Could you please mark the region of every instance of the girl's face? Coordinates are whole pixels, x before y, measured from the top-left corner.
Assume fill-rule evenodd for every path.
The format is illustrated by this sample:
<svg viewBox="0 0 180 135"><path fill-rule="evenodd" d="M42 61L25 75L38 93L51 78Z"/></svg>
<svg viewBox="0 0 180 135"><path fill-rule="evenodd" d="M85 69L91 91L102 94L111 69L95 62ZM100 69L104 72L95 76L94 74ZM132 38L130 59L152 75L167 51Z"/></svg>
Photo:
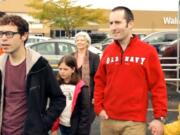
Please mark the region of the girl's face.
<svg viewBox="0 0 180 135"><path fill-rule="evenodd" d="M60 64L59 67L59 73L60 77L65 81L63 82L69 83L69 82L71 79L72 74L75 72L75 68L72 68L68 66L67 66L64 62Z"/></svg>

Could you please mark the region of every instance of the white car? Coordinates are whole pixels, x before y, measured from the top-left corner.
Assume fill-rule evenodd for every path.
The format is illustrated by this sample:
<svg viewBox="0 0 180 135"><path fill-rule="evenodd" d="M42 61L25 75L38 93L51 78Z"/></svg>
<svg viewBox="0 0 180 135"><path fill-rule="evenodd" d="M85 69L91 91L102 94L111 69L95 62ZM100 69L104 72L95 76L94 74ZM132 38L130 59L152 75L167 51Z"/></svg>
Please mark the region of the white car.
<svg viewBox="0 0 180 135"><path fill-rule="evenodd" d="M28 39L25 45L26 46L28 46L32 44L40 42L50 40L48 39L52 39L50 37L40 36L29 35Z"/></svg>

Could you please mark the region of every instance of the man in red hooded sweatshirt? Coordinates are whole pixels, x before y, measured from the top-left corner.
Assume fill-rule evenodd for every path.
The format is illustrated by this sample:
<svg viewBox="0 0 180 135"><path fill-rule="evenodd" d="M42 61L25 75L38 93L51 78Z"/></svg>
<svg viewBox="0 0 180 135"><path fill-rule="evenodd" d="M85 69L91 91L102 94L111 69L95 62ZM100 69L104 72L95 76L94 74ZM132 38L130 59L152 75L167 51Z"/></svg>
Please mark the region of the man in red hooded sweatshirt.
<svg viewBox="0 0 180 135"><path fill-rule="evenodd" d="M156 49L152 46L146 43L141 41L137 36L132 34L132 31L134 23L134 19L132 11L126 7L120 6L112 9L109 19L110 28L114 42L108 45L105 49L95 76L95 90L94 94L95 104L95 109L96 113L101 119L101 135L146 135L146 119L148 104L148 93L151 92L152 98L152 103L154 114L154 118L149 124L149 128L151 131L152 135L163 135L163 125L162 123L167 114L167 92L164 77Z"/></svg>

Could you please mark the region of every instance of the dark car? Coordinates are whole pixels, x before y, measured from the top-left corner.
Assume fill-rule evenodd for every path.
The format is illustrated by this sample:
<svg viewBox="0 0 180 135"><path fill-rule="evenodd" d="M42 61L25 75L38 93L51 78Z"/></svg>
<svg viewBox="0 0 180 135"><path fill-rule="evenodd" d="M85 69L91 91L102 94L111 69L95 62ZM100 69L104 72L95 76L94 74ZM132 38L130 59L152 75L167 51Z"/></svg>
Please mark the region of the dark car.
<svg viewBox="0 0 180 135"><path fill-rule="evenodd" d="M109 37L110 38L107 38L102 41L101 42L92 44L92 46L97 47L95 48L99 49L103 51L107 45L111 43L112 41L113 43L113 39Z"/></svg>
<svg viewBox="0 0 180 135"><path fill-rule="evenodd" d="M179 68L178 69L178 65L180 61L178 57L177 56L177 41L176 41L168 47L163 51L161 60L162 68L164 69L165 77L168 78L175 78L179 77L177 75L178 72L177 72Z"/></svg>
<svg viewBox="0 0 180 135"><path fill-rule="evenodd" d="M180 93L180 82L179 84L180 78L180 60L178 54L179 47L180 47L177 41L177 39L175 42L165 49L163 53L162 52L162 57L160 57L162 68L163 69L166 82L168 91L168 97L170 100L173 96L173 99L171 100L176 100L177 92ZM176 89L176 91L172 90L175 89Z"/></svg>
<svg viewBox="0 0 180 135"><path fill-rule="evenodd" d="M110 38L107 38L100 42L101 43L94 44L96 47L103 51L108 45L114 41L113 38L109 37ZM143 40L142 39L145 35L146 34L142 34L138 33L140 34L135 33L135 34L132 35L136 35L140 38L139 39Z"/></svg>
<svg viewBox="0 0 180 135"><path fill-rule="evenodd" d="M92 32L94 33L89 33L89 35L91 38L91 44L98 43L102 41L108 37L106 33L98 32Z"/></svg>

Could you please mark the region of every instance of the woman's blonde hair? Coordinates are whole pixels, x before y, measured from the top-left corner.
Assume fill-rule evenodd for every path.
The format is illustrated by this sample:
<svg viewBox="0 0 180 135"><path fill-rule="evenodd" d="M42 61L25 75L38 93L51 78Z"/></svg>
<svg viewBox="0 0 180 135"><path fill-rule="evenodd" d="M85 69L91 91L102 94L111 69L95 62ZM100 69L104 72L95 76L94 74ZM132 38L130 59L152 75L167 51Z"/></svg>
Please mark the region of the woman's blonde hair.
<svg viewBox="0 0 180 135"><path fill-rule="evenodd" d="M80 36L83 37L88 41L88 45L92 44L91 43L91 39L88 33L83 31L79 32L75 35L75 41L78 39L76 38Z"/></svg>

